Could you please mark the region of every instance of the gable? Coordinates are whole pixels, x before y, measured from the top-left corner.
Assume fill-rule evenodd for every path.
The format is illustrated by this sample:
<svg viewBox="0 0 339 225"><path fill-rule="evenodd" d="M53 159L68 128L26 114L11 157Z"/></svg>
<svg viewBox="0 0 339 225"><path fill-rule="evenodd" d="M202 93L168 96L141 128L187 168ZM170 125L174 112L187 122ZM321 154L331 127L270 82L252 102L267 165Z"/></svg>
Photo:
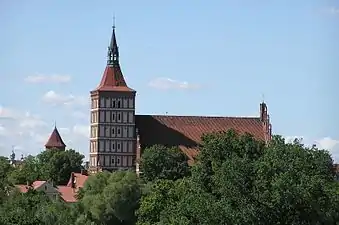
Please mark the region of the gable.
<svg viewBox="0 0 339 225"><path fill-rule="evenodd" d="M45 182L43 183L39 186L34 189L38 191L43 191L48 195L52 193L58 193L57 189L54 187L53 186L50 182Z"/></svg>

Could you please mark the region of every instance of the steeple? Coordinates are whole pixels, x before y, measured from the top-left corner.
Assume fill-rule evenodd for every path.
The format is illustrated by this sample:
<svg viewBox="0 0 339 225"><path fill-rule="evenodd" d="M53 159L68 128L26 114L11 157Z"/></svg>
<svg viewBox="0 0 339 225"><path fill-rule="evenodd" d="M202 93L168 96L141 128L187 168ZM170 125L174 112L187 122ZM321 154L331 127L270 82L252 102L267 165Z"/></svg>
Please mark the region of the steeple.
<svg viewBox="0 0 339 225"><path fill-rule="evenodd" d="M51 134L46 144L45 143L45 148L48 149L55 149L53 148L60 150L65 150L66 146L61 137L60 133L59 133L57 128L55 124L55 126L54 129Z"/></svg>
<svg viewBox="0 0 339 225"><path fill-rule="evenodd" d="M113 27L112 34L110 44L108 48L107 61L107 65L110 66L118 66L119 64L119 54L116 37L115 32L115 18L113 18L113 24L112 29Z"/></svg>
<svg viewBox="0 0 339 225"><path fill-rule="evenodd" d="M100 83L96 89L91 92L92 94L96 91L107 91L130 92L135 92L133 89L129 88L126 82L119 64L119 52L116 38L115 29L115 25L113 22L113 27L112 34L109 46L108 45L107 60L107 65L106 67Z"/></svg>

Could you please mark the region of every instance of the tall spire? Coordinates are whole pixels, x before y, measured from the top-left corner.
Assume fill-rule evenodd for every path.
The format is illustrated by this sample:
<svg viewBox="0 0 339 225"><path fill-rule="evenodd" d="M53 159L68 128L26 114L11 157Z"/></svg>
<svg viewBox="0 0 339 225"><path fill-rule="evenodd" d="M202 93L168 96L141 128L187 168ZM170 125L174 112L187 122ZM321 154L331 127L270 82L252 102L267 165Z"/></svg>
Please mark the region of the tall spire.
<svg viewBox="0 0 339 225"><path fill-rule="evenodd" d="M107 65L111 66L115 66L119 65L119 54L116 37L115 32L115 17L113 17L112 35L111 38L110 44L108 48L107 61Z"/></svg>

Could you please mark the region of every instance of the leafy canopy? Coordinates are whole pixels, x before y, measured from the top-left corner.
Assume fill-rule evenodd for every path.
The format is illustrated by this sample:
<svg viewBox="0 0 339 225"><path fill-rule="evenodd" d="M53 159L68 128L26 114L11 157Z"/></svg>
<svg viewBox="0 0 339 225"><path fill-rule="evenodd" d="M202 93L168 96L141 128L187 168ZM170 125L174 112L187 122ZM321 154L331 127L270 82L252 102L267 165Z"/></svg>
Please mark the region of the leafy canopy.
<svg viewBox="0 0 339 225"><path fill-rule="evenodd" d="M187 156L177 147L167 148L164 146L156 145L149 148L146 148L142 155L140 162L140 166L142 171L142 177L147 181L153 181L157 179L165 179L174 180L182 178L189 175L190 173Z"/></svg>

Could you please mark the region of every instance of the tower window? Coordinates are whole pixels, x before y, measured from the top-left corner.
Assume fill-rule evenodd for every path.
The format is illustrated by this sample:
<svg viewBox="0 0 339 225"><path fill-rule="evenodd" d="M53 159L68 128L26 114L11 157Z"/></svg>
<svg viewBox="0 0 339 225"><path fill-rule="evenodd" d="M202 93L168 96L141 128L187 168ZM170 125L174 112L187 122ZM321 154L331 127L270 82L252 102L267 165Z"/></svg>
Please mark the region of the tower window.
<svg viewBox="0 0 339 225"><path fill-rule="evenodd" d="M122 120L121 119L121 113L118 113L118 121Z"/></svg>
<svg viewBox="0 0 339 225"><path fill-rule="evenodd" d="M117 165L120 166L120 157L117 157Z"/></svg>
<svg viewBox="0 0 339 225"><path fill-rule="evenodd" d="M112 121L115 122L115 113L112 113Z"/></svg>
<svg viewBox="0 0 339 225"><path fill-rule="evenodd" d="M117 134L120 135L120 128L117 129Z"/></svg>
<svg viewBox="0 0 339 225"><path fill-rule="evenodd" d="M115 129L113 127L112 129L112 135L116 134L115 133Z"/></svg>
<svg viewBox="0 0 339 225"><path fill-rule="evenodd" d="M115 108L116 106L116 101L114 99L112 102L112 107Z"/></svg>
<svg viewBox="0 0 339 225"><path fill-rule="evenodd" d="M121 147L119 142L117 145L117 149L120 150L120 146Z"/></svg>
<svg viewBox="0 0 339 225"><path fill-rule="evenodd" d="M114 166L115 162L115 157L112 157L111 160L111 164L113 164Z"/></svg>
<svg viewBox="0 0 339 225"><path fill-rule="evenodd" d="M121 106L121 101L119 99L118 102L117 107L120 108Z"/></svg>

